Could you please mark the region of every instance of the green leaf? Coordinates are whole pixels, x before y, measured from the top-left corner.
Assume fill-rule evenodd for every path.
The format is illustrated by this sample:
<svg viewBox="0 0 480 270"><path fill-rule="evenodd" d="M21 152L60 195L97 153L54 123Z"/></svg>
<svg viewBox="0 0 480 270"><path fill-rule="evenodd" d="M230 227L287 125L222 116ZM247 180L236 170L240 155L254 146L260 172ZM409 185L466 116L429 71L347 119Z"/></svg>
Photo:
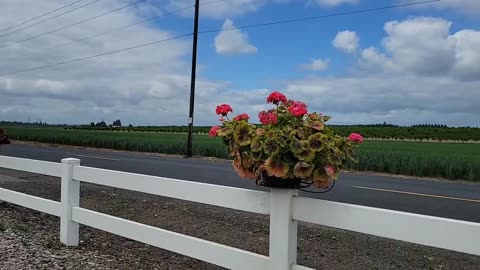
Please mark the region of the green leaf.
<svg viewBox="0 0 480 270"><path fill-rule="evenodd" d="M295 139L290 143L290 148L291 152L295 154L299 154L303 152L305 149L305 145L302 141Z"/></svg>
<svg viewBox="0 0 480 270"><path fill-rule="evenodd" d="M305 150L298 154L295 154L295 158L296 156L299 160L308 162L312 161L315 157L315 151L314 151L310 149L305 149Z"/></svg>
<svg viewBox="0 0 480 270"><path fill-rule="evenodd" d="M233 130L229 128L225 128L225 127L217 131L217 135L220 136L228 136L232 134L233 132Z"/></svg>
<svg viewBox="0 0 480 270"><path fill-rule="evenodd" d="M356 153L353 149L346 149L345 152L349 160L350 159L352 161L356 163L358 163L358 157Z"/></svg>
<svg viewBox="0 0 480 270"><path fill-rule="evenodd" d="M315 167L314 165L306 162L303 162L299 161L294 167L293 172L296 177L303 179L309 178L313 171Z"/></svg>
<svg viewBox="0 0 480 270"><path fill-rule="evenodd" d="M313 185L319 188L326 189L330 186L329 180L331 179L325 172L325 170L321 168L320 168L313 171Z"/></svg>
<svg viewBox="0 0 480 270"><path fill-rule="evenodd" d="M237 127L234 132L234 138L238 145L242 146L246 146L250 144L251 142L250 133L250 129L248 125L241 125Z"/></svg>
<svg viewBox="0 0 480 270"><path fill-rule="evenodd" d="M279 146L283 148L284 147L287 145L285 138L283 136L279 136L275 138L275 140L279 145Z"/></svg>
<svg viewBox="0 0 480 270"><path fill-rule="evenodd" d="M327 137L323 134L319 133L314 133L316 134L313 134L308 137L309 143L308 147L312 150L317 152L323 150L324 148L324 144L323 142L325 137Z"/></svg>
<svg viewBox="0 0 480 270"><path fill-rule="evenodd" d="M323 122L319 121L315 121L311 126L311 128L312 128L319 131L323 130L325 126Z"/></svg>
<svg viewBox="0 0 480 270"><path fill-rule="evenodd" d="M269 158L268 158L265 163L265 167L266 171L269 176L282 177L284 177L288 172L290 168L288 164L284 162L277 156L273 156Z"/></svg>
<svg viewBox="0 0 480 270"><path fill-rule="evenodd" d="M306 135L304 130L302 129L296 129L295 132L295 136L300 139L305 139Z"/></svg>
<svg viewBox="0 0 480 270"><path fill-rule="evenodd" d="M343 163L346 159L346 153L345 153L338 147L334 147L332 151L328 154L327 158L330 162L331 163L337 165L342 165Z"/></svg>
<svg viewBox="0 0 480 270"><path fill-rule="evenodd" d="M264 146L264 150L267 155L274 155L279 153L281 148L280 146L275 140L271 139L267 139L265 142Z"/></svg>
<svg viewBox="0 0 480 270"><path fill-rule="evenodd" d="M261 152L263 149L262 141L261 141L260 137L256 137L251 141L251 145L250 145L252 153L253 152Z"/></svg>
<svg viewBox="0 0 480 270"><path fill-rule="evenodd" d="M252 168L254 164L253 165L253 160L249 156L244 153L242 156L241 161L242 167L247 168L245 169L249 169Z"/></svg>
<svg viewBox="0 0 480 270"><path fill-rule="evenodd" d="M252 157L252 158L254 161L258 161L262 160L263 156L263 152L259 151L260 152L253 152L251 153Z"/></svg>

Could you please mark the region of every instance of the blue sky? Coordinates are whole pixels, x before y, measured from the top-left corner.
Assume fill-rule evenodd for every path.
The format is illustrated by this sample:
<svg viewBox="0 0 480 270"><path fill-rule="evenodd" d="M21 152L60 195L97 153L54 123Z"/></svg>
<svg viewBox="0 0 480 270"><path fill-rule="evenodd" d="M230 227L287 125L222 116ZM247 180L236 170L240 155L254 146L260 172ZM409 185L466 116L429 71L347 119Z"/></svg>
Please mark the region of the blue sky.
<svg viewBox="0 0 480 270"><path fill-rule="evenodd" d="M320 73L325 76L336 76L351 72L349 68L355 61L355 57L337 50L332 46L332 41L339 31L348 30L357 32L360 36L359 47L364 48L381 43L384 33L381 29L387 21L401 20L411 17L419 16L440 17L454 22L451 29L454 31L468 27L478 28L480 19L457 12L432 9L415 9L411 7L402 8L326 18L316 20L284 24L249 29L241 31L248 33L249 41L258 48L258 53L245 55L220 55L216 53L213 41L216 34L208 34L200 35L199 42L199 63L209 67L202 74L211 79L223 79L227 78L234 83L235 87L241 89L262 88L266 87L271 88L281 87L280 81L300 78L317 73L301 68L301 64L317 58L330 59L329 68ZM343 4L333 7L324 7L312 4L307 6L303 1L294 1L278 4L273 3L262 8L258 12L232 18L236 26L246 25L294 18L298 18L331 14L374 8L398 4L398 1L377 1L367 0L354 5L350 4ZM207 17L203 16L200 23L200 29L212 29L221 28L224 20ZM178 32L187 32L192 25L187 25L179 28ZM433 2L430 6L437 4Z"/></svg>
<svg viewBox="0 0 480 270"><path fill-rule="evenodd" d="M405 125L428 123L479 126L480 74L480 0L443 0L436 3L293 23L204 34L199 36L198 75L195 114L195 123L201 125L216 124L214 109L218 103L231 103L236 113L248 112L255 121L259 110L268 108L264 100L269 91L282 91L291 98L309 102L309 110L331 115L333 124L360 124L386 122ZM86 123L103 120L110 121L117 119L137 125L148 124L186 124L188 112L191 51L191 36L155 45L65 65L0 77L0 119L24 121L28 118L55 123ZM35 67L130 47L191 32L193 25L193 0L177 0L149 1L85 23L21 43L16 41L88 18L134 2L130 0L101 0L94 4L0 39L0 43L10 45L0 49L0 74L21 69ZM200 30L205 30L345 12L412 2L413 0L226 0L201 6ZM61 0L48 0L40 2L29 0L8 0L0 11L0 30L66 4ZM76 40L136 22L154 15L161 16L156 20L80 42ZM192 7L182 13L162 17L163 10L174 11L187 6ZM63 42L70 42L68 46L55 47Z"/></svg>

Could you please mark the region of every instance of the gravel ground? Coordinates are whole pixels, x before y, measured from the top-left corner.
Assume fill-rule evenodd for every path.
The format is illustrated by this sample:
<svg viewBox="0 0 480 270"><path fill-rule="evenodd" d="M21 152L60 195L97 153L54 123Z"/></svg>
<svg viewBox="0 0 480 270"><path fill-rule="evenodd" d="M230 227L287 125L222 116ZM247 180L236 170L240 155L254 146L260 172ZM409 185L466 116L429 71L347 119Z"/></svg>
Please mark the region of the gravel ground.
<svg viewBox="0 0 480 270"><path fill-rule="evenodd" d="M208 269L223 269L213 265L81 225L80 234L81 243L79 247L65 247L59 241L59 219L42 213L1 202L0 207L0 269ZM268 216L259 215L201 204L188 202L96 185L82 184L81 191L81 206L86 208L170 230L266 255L268 254L268 239L269 223ZM299 227L298 260L300 264L317 269L427 269L438 270L453 269L480 269L480 256L474 256L397 241L309 224L301 223ZM58 201L60 197L60 182L56 178L15 171L0 169L0 187Z"/></svg>

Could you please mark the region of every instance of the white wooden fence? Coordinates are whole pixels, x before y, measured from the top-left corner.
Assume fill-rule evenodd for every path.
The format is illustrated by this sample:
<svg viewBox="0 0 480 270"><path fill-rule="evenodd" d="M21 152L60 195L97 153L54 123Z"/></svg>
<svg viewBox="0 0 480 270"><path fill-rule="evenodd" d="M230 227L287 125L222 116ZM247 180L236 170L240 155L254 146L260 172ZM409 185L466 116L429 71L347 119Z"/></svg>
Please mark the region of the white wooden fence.
<svg viewBox="0 0 480 270"><path fill-rule="evenodd" d="M475 223L361 206L301 197L293 190L280 190L274 189L270 192L264 192L129 173L80 166L80 160L71 158L63 159L61 163L56 163L0 156L0 167L54 176L61 177L61 203L0 188L0 200L5 201L60 217L60 242L70 246L79 245L79 223L211 263L230 269L259 269L282 270L293 269L300 270L311 269L297 264L297 222L302 221L399 240L476 255L480 255L480 223ZM250 212L270 215L270 245L268 257L239 249L100 213L79 207L80 182L85 182L169 197Z"/></svg>

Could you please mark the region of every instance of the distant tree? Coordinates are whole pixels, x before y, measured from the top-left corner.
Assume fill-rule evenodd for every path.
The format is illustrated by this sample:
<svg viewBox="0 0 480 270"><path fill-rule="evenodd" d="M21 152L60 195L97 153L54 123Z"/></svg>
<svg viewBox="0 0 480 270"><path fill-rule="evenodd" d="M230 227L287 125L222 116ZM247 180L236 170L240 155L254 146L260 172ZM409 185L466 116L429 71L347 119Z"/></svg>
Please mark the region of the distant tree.
<svg viewBox="0 0 480 270"><path fill-rule="evenodd" d="M90 125L90 127L95 127L95 123L93 122L91 122Z"/></svg>
<svg viewBox="0 0 480 270"><path fill-rule="evenodd" d="M117 127L121 127L122 125L120 120L115 120L112 125Z"/></svg>
<svg viewBox="0 0 480 270"><path fill-rule="evenodd" d="M97 127L107 127L106 123L103 121L99 122L94 125Z"/></svg>

